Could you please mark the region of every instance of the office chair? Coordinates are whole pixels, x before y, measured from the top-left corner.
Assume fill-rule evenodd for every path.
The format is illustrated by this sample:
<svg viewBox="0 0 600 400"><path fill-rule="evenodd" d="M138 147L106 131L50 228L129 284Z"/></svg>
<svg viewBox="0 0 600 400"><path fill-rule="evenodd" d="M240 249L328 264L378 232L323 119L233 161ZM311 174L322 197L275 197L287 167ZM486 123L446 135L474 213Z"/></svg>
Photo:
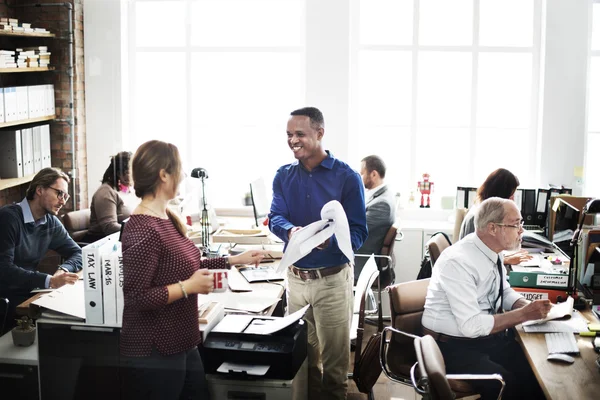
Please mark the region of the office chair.
<svg viewBox="0 0 600 400"><path fill-rule="evenodd" d="M392 381L406 385L412 385L410 375L411 368L417 360L413 343L414 339L423 336L421 321L428 287L430 279L422 279L397 284L387 288L390 298L390 307L392 315L392 326L383 329L380 353L380 360L384 374ZM453 380L450 385L459 398L473 395L474 391L469 383L459 380Z"/></svg>
<svg viewBox="0 0 600 400"><path fill-rule="evenodd" d="M432 267L434 266L436 261L439 257L442 252L452 244L444 233L440 232L435 234L430 238L426 244L430 257Z"/></svg>
<svg viewBox="0 0 600 400"><path fill-rule="evenodd" d="M453 232L453 237L452 239L455 243L459 241L460 231L462 224L463 221L465 217L468 212L468 208L457 208L455 214L455 222Z"/></svg>
<svg viewBox="0 0 600 400"><path fill-rule="evenodd" d="M435 340L431 336L428 335L414 340L414 347L417 361L410 370L411 383L417 393L432 400L452 400L458 397L451 387L451 382L455 380L495 380L499 381L501 385L497 399L501 399L505 384L504 380L500 374L446 374L446 370L444 360L441 352Z"/></svg>
<svg viewBox="0 0 600 400"><path fill-rule="evenodd" d="M88 244L80 241L87 235L90 224L91 211L88 207L88 209L83 209L66 213L62 218L62 221L65 228L74 241L78 243L82 247Z"/></svg>

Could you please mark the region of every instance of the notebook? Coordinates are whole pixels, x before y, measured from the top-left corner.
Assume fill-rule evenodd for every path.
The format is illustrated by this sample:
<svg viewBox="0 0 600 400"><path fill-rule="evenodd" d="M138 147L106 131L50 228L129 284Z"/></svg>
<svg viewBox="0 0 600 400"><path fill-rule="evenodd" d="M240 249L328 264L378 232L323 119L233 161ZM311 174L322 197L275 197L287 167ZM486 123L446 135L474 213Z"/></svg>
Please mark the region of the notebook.
<svg viewBox="0 0 600 400"><path fill-rule="evenodd" d="M258 267L248 267L240 268L239 271L246 279L250 283L258 282L275 281L279 281L284 280L284 276L277 273L276 269L269 266L264 266L262 265Z"/></svg>

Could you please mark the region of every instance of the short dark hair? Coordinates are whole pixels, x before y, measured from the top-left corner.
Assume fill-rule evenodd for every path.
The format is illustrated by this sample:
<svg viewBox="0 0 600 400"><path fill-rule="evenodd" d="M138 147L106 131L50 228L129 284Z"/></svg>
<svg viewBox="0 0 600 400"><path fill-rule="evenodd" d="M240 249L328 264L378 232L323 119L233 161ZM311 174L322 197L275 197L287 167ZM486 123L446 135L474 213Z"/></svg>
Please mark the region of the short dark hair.
<svg viewBox="0 0 600 400"><path fill-rule="evenodd" d="M126 175L130 170L130 160L132 156L132 153L127 151L122 151L116 155L111 157L111 161L102 178L102 183L107 183L113 188L117 189L117 184L119 179Z"/></svg>
<svg viewBox="0 0 600 400"><path fill-rule="evenodd" d="M386 170L386 166L383 160L379 156L375 155L371 155L360 160L365 163L366 172L377 171L382 179L385 177Z"/></svg>
<svg viewBox="0 0 600 400"><path fill-rule="evenodd" d="M309 117L312 129L324 128L324 118L322 112L318 108L314 107L305 107L300 109L295 110L290 113L291 116L305 116Z"/></svg>
<svg viewBox="0 0 600 400"><path fill-rule="evenodd" d="M484 182L478 189L477 196L480 202L492 197L499 197L505 199L509 199L515 192L520 183L517 177L511 172L503 168L499 168L491 173Z"/></svg>
<svg viewBox="0 0 600 400"><path fill-rule="evenodd" d="M38 186L41 186L45 188L49 187L55 182L59 179L64 179L69 185L70 181L69 176L60 170L61 169L48 167L44 168L37 173L32 180L27 190L26 195L27 200L33 200Z"/></svg>

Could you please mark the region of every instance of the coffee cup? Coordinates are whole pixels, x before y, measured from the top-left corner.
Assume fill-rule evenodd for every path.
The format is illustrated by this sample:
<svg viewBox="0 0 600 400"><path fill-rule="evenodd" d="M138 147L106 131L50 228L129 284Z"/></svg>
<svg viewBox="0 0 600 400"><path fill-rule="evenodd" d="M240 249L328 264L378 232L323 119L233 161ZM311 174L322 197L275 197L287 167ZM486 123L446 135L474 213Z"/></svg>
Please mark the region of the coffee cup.
<svg viewBox="0 0 600 400"><path fill-rule="evenodd" d="M213 275L213 292L223 292L227 290L228 286L228 271L226 270L210 270Z"/></svg>

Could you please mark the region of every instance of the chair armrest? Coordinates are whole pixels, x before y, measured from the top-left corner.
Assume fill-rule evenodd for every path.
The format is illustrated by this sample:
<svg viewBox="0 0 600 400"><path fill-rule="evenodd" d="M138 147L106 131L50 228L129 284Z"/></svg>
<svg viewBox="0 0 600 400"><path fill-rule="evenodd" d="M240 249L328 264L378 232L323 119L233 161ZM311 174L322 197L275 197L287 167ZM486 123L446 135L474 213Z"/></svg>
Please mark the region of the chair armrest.
<svg viewBox="0 0 600 400"><path fill-rule="evenodd" d="M402 241L404 237L404 233L400 231L398 231L396 236L395 241L398 242Z"/></svg>
<svg viewBox="0 0 600 400"><path fill-rule="evenodd" d="M498 374L446 374L446 378L449 380L496 380L501 383L501 387L499 392L498 399L501 399L503 391L505 387L505 382L503 379L502 375Z"/></svg>
<svg viewBox="0 0 600 400"><path fill-rule="evenodd" d="M404 377L399 376L393 373L389 368L387 364L387 353L389 345L388 345L392 338L393 334L399 334L410 337L414 339L420 337L409 333L398 330L392 327L386 326L383 330L381 334L380 349L380 363L382 370L388 379L401 383L409 385L412 382Z"/></svg>
<svg viewBox="0 0 600 400"><path fill-rule="evenodd" d="M423 377L419 378L418 383L415 376L415 372L417 368L418 364L418 362L417 362L411 367L410 372L410 376L412 385L415 390L418 393L423 396L427 393L425 389L427 382L427 378Z"/></svg>

